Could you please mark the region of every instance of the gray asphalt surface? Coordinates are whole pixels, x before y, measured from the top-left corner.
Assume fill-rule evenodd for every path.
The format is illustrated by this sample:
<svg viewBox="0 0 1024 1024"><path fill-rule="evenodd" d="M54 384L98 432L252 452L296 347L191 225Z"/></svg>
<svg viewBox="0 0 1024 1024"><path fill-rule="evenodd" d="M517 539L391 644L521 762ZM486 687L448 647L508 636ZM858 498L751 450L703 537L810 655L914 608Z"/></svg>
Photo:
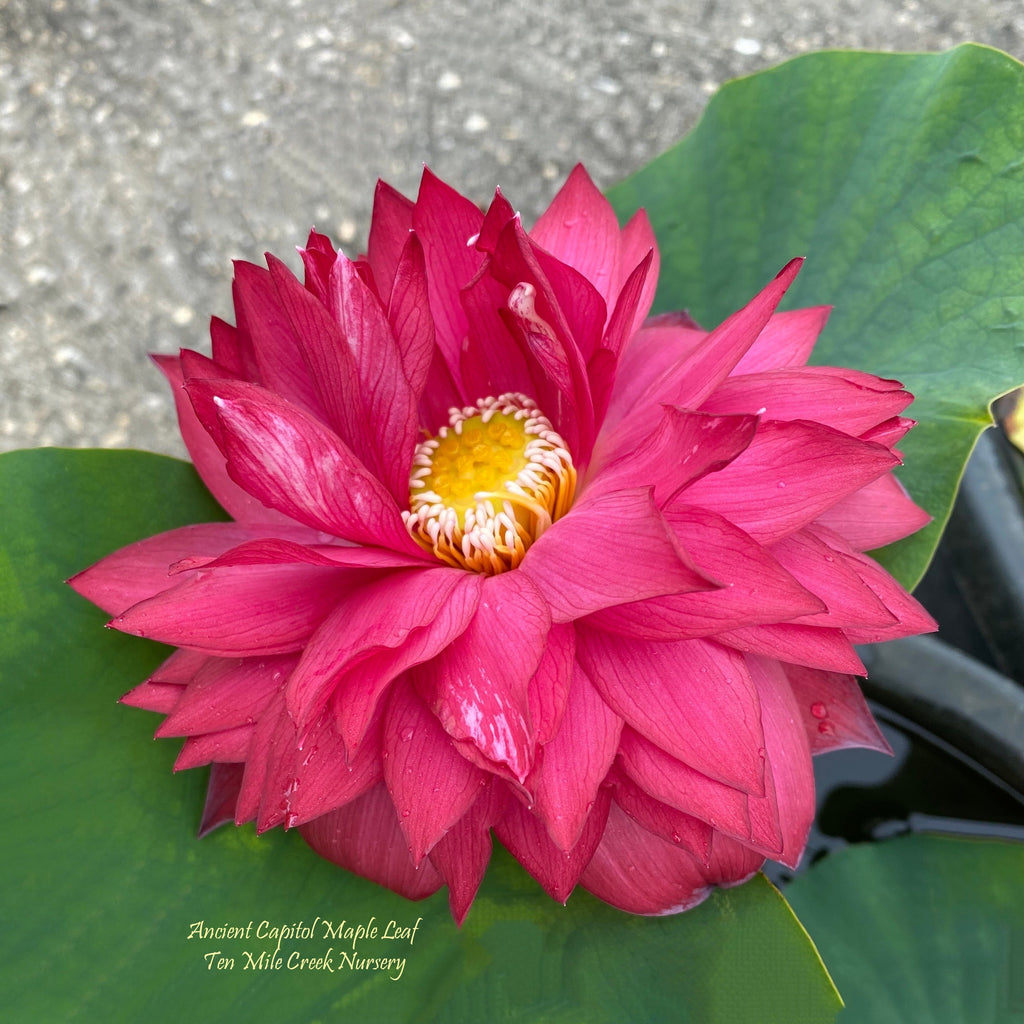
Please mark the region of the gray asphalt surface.
<svg viewBox="0 0 1024 1024"><path fill-rule="evenodd" d="M374 183L379 176L413 195L423 163L479 202L498 184L530 223L579 159L603 187L623 177L675 142L694 124L710 94L722 82L818 47L937 51L973 39L1024 57L1024 9L1017 0L940 0L932 3L841 0L519 0L513 4L478 0L0 0L0 449L40 445L129 446L182 455L169 395L145 352L207 347L207 321L212 312L230 318L231 259L258 260L267 249L289 260L313 223L355 253L366 240Z"/></svg>

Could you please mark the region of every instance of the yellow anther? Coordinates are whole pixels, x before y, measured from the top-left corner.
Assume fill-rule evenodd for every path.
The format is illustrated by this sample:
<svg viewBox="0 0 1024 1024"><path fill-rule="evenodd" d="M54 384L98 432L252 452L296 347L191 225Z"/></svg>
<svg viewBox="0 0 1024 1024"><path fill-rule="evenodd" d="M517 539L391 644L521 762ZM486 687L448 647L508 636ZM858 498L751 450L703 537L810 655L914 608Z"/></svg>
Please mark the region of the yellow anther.
<svg viewBox="0 0 1024 1024"><path fill-rule="evenodd" d="M518 566L531 542L570 508L575 488L575 470L565 444L531 399L519 393L478 400L475 407L451 410L449 424L417 447L410 483L410 510L402 514L413 538L448 564L487 574L499 573Z"/></svg>

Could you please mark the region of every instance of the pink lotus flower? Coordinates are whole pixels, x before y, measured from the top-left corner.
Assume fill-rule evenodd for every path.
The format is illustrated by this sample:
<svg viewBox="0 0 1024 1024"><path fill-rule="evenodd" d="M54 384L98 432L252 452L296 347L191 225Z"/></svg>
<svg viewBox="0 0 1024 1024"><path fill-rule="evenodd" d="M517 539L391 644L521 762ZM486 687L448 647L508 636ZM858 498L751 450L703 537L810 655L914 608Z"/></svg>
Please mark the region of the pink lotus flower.
<svg viewBox="0 0 1024 1024"><path fill-rule="evenodd" d="M612 210L579 167L529 233L499 191L485 214L426 171L415 203L379 185L366 258L351 262L314 231L303 251L304 286L277 260L235 268L236 327L212 321L213 359L191 351L156 359L174 389L181 429L199 473L234 521L188 526L130 545L74 578L75 589L114 615L111 626L179 649L124 702L167 715L156 735L186 737L176 768L213 764L202 832L226 820L295 827L322 856L413 899L447 885L454 918L463 921L486 868L493 833L557 901L579 884L620 909L643 914L676 912L752 875L768 857L796 865L814 812L811 754L851 745L886 748L853 678L864 670L852 645L932 630L933 620L864 552L910 534L928 520L892 477L910 395L897 383L858 372L804 365L828 310L774 311L800 264L794 260L750 303L708 334L681 313L644 322L657 281L658 250L643 212L620 231Z"/></svg>

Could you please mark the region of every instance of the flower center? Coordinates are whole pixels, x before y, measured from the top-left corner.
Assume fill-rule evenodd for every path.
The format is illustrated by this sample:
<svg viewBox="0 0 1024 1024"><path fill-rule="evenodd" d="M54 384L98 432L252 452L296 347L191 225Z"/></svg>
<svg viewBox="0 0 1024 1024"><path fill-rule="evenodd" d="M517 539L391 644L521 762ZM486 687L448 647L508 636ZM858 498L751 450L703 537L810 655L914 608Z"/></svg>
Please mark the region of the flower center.
<svg viewBox="0 0 1024 1024"><path fill-rule="evenodd" d="M566 445L531 399L518 393L510 393L478 400L475 406L451 409L449 423L416 448L410 482L410 509L402 515L413 538L447 564L482 573L495 574L517 567L530 544L571 507L577 477Z"/></svg>

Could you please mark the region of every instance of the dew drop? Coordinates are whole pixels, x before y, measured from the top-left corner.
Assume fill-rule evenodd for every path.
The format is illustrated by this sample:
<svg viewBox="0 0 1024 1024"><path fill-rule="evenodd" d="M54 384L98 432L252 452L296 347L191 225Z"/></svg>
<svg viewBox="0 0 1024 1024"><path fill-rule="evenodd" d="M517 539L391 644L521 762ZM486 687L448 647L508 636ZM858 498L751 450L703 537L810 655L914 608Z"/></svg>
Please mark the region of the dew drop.
<svg viewBox="0 0 1024 1024"><path fill-rule="evenodd" d="M414 730L411 726L402 731L401 738L403 742L408 742L413 738L414 734Z"/></svg>
<svg viewBox="0 0 1024 1024"><path fill-rule="evenodd" d="M682 842L682 837L678 832L674 831L671 834L672 841L677 844Z"/></svg>
<svg viewBox="0 0 1024 1024"><path fill-rule="evenodd" d="M404 818L408 818L411 813L411 809L402 809L401 816Z"/></svg>
<svg viewBox="0 0 1024 1024"><path fill-rule="evenodd" d="M823 702L818 701L813 703L810 707L811 714L817 719L823 719L827 717L828 712L826 706Z"/></svg>
<svg viewBox="0 0 1024 1024"><path fill-rule="evenodd" d="M784 489L786 486L786 482L784 481L779 481L777 485L778 489Z"/></svg>
<svg viewBox="0 0 1024 1024"><path fill-rule="evenodd" d="M818 724L818 730L821 735L834 735L836 730L834 724L829 721L820 721Z"/></svg>

